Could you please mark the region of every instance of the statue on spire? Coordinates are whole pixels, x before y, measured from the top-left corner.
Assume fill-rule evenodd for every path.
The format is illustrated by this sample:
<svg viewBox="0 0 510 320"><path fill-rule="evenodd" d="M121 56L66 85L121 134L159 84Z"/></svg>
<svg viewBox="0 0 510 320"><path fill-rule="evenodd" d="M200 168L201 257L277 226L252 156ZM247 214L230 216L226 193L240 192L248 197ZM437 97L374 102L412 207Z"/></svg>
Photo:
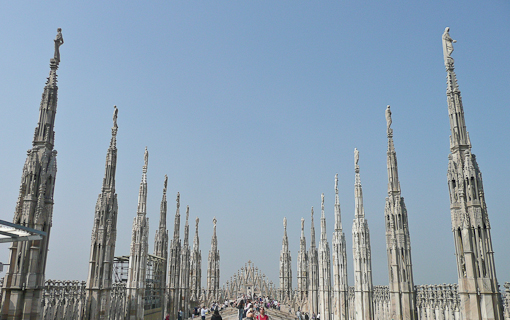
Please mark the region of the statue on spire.
<svg viewBox="0 0 510 320"><path fill-rule="evenodd" d="M149 156L148 151L146 146L144 156L144 163L145 167L148 167L148 158Z"/></svg>
<svg viewBox="0 0 510 320"><path fill-rule="evenodd" d="M118 114L118 110L115 104L114 106L113 121L113 126L114 128L118 128L117 123Z"/></svg>
<svg viewBox="0 0 510 320"><path fill-rule="evenodd" d="M216 228L217 220L214 216L213 220L214 228Z"/></svg>
<svg viewBox="0 0 510 320"><path fill-rule="evenodd" d="M356 168L358 168L359 156L359 151L357 149L356 147L354 150L355 167Z"/></svg>
<svg viewBox="0 0 510 320"><path fill-rule="evenodd" d="M180 194L178 191L176 200L177 204L177 208L180 208Z"/></svg>
<svg viewBox="0 0 510 320"><path fill-rule="evenodd" d="M338 193L338 174L336 174L335 177L335 192Z"/></svg>
<svg viewBox="0 0 510 320"><path fill-rule="evenodd" d="M393 130L391 128L392 120L392 116L391 118L392 113L390 107L390 105L388 105L385 111L385 115L387 124L387 133L389 137L392 134Z"/></svg>
<svg viewBox="0 0 510 320"><path fill-rule="evenodd" d="M446 27L442 37L443 47L443 52L445 63L445 65L450 62L453 62L453 58L451 58L451 53L454 51L453 44L454 43L458 41L452 39L449 34L450 27Z"/></svg>
<svg viewBox="0 0 510 320"><path fill-rule="evenodd" d="M323 213L324 211L324 193L322 193L321 196L321 209Z"/></svg>
<svg viewBox="0 0 510 320"><path fill-rule="evenodd" d="M63 30L60 28L57 29L57 34L55 40L54 39L55 45L54 58L58 64L60 61L60 57L59 48L64 42L63 37L61 31Z"/></svg>
<svg viewBox="0 0 510 320"><path fill-rule="evenodd" d="M166 194L167 190L168 177L165 173L164 188L163 193Z"/></svg>
<svg viewBox="0 0 510 320"><path fill-rule="evenodd" d="M199 220L198 216L196 219L196 228L198 231Z"/></svg>
<svg viewBox="0 0 510 320"><path fill-rule="evenodd" d="M286 217L284 217L283 222L284 229L288 228L287 227L287 221Z"/></svg>

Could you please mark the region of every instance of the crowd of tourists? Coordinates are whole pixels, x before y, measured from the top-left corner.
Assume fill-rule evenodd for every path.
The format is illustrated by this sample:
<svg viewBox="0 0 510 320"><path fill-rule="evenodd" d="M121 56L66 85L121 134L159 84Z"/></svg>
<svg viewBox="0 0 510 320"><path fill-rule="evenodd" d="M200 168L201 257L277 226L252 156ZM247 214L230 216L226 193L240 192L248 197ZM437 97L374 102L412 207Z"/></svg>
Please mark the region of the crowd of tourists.
<svg viewBox="0 0 510 320"><path fill-rule="evenodd" d="M223 320L219 312L229 307L237 309L239 320L269 320L265 310L270 308L280 310L280 303L276 300L272 299L268 296L264 297L241 295L235 300L226 300L222 303L214 302L209 306L204 305L193 308L188 316L194 319L202 318L199 320L205 320L206 316L212 312L211 320ZM188 317L185 318L182 310L179 310L177 314L177 319L180 320L188 319ZM170 319L170 315L166 315L165 320ZM305 320L304 318L297 320Z"/></svg>
<svg viewBox="0 0 510 320"><path fill-rule="evenodd" d="M280 309L280 304L275 300L271 299L268 297L260 297L254 296L253 298L242 295L235 301L231 303L232 307L239 309L238 310L238 314L239 320L243 320L244 317L247 320L269 320L269 316L265 313L265 309L268 308Z"/></svg>
<svg viewBox="0 0 510 320"><path fill-rule="evenodd" d="M296 313L297 320L320 320L320 313L317 314L317 315L314 313L313 312L311 316L307 313L303 312L301 312L299 308ZM291 309L289 309L289 312L291 312Z"/></svg>

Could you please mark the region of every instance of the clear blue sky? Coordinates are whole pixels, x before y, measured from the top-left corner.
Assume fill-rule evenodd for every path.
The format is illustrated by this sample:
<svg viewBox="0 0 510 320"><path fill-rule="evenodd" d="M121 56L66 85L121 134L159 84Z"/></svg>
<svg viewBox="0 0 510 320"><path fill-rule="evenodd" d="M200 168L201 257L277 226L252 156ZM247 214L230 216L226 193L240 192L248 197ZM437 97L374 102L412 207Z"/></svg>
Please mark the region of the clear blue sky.
<svg viewBox="0 0 510 320"><path fill-rule="evenodd" d="M150 252L158 222L164 175L168 173L168 229L172 235L176 194L179 190L183 207L189 204L191 221L199 217L204 280L214 215L218 220L218 237L221 260L221 284L250 259L272 280L277 282L283 228L281 219L286 216L295 277L301 220L304 216L308 245L310 206L316 208L316 229L319 236L320 194L325 193L328 240L333 232L334 176L338 172L343 225L347 239L350 281L352 285L352 220L354 216L354 187L353 148L359 148L365 210L371 231L374 284L388 284L384 223L384 204L387 191L385 106L391 104L402 191L408 210L415 284L457 282L446 176L449 128L441 35L448 25L456 42L453 55L465 110L467 128L483 175L499 282L510 281L509 187L510 90L510 38L510 4L506 1L159 1L63 2L5 2L0 13L0 71L0 90L3 124L0 128L1 219L12 220L18 193L22 167L33 136L57 27L63 29L55 146L58 151L58 171L46 278L86 280L94 209L104 173L104 161L110 138L113 104L119 107L117 190L119 209L116 255L128 255L145 147L149 149L148 188L148 216L150 220ZM0 249L0 261L7 262L8 244Z"/></svg>

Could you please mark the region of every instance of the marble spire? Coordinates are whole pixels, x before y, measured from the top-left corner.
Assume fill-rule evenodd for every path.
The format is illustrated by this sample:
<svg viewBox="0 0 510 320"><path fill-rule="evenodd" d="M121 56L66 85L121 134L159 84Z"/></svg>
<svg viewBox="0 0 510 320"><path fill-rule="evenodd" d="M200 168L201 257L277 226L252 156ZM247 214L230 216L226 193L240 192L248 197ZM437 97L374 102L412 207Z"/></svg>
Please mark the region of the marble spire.
<svg viewBox="0 0 510 320"><path fill-rule="evenodd" d="M117 122L118 109L114 105L112 136L106 157L105 172L101 192L96 203L94 219L91 240L91 245L88 275L86 289L86 296L85 319L106 319L110 305L110 294L112 286L113 270L113 265L115 250L117 218L118 212L117 195L115 191L115 179L117 159L116 137L118 129Z"/></svg>
<svg viewBox="0 0 510 320"><path fill-rule="evenodd" d="M442 36L443 53L447 76L447 101L451 132L450 141L450 152L447 176L450 196L450 206L458 272L458 293L460 297L460 313L466 319L503 319L501 306L499 302L499 292L493 252L489 219L484 194L482 176L475 155L471 153L471 144L466 127L461 95L454 70L454 60L451 56L453 45L456 41L450 38L448 26Z"/></svg>
<svg viewBox="0 0 510 320"><path fill-rule="evenodd" d="M391 113L390 106L387 106L386 112L388 145L387 158L388 182L388 197L386 198L385 213L386 242L388 263L390 304L390 315L392 319L417 319L411 252L411 248L410 235L408 225L408 217L404 199L401 195L396 153L393 140L393 130L390 128L391 124Z"/></svg>
<svg viewBox="0 0 510 320"><path fill-rule="evenodd" d="M280 257L279 271L280 289L280 298L279 298L282 302L286 302L291 301L292 297L292 281L291 258L291 254L289 248L288 238L287 233L287 220L284 216L283 222L284 230L284 234L282 242L282 247Z"/></svg>
<svg viewBox="0 0 510 320"><path fill-rule="evenodd" d="M309 269L308 273L309 285L308 293L309 301L308 305L311 313L317 315L319 311L318 298L319 274L318 257L318 253L316 245L315 237L314 218L313 219L314 211L312 206L311 211L311 237L310 248L308 253Z"/></svg>
<svg viewBox="0 0 510 320"><path fill-rule="evenodd" d="M154 288L159 289L161 298L165 296L166 280L168 261L168 233L166 221L167 215L167 190L168 178L166 174L165 176L164 185L162 198L160 208L160 214L159 227L156 231L154 243L154 255L160 257L164 259L161 263L155 263L153 274L160 277L159 282L154 284L159 287Z"/></svg>
<svg viewBox="0 0 510 320"><path fill-rule="evenodd" d="M13 242L10 248L9 268L4 277L1 312L0 317L3 319L15 314L22 318L31 319L42 318L41 307L42 293L45 281L45 270L49 244L50 231L52 223L53 199L57 167L56 157L57 151L53 149L54 145L54 125L57 106L57 71L60 60L59 48L63 41L60 27L55 40L55 58L58 53L58 59L50 58L50 72L41 98L38 123L34 133L32 149L27 152L27 157L23 168L20 187L13 220L14 224L22 224L27 227L46 232L46 236L39 240L19 242Z"/></svg>
<svg viewBox="0 0 510 320"><path fill-rule="evenodd" d="M176 199L176 212L174 222L174 232L173 237L170 243L168 266L167 295L167 299L166 312L172 315L176 315L180 304L179 290L180 286L180 271L181 251L180 228L180 194L178 191Z"/></svg>
<svg viewBox="0 0 510 320"><path fill-rule="evenodd" d="M188 314L190 306L190 257L189 234L189 206L187 206L186 211L186 217L184 231L184 238L183 245L181 249L180 276L180 291L181 303L180 308L184 314Z"/></svg>
<svg viewBox="0 0 510 320"><path fill-rule="evenodd" d="M139 190L137 214L133 222L132 235L129 262L126 300L126 312L125 319L129 319L134 320L143 319L144 311L144 301L146 285L146 271L148 251L149 220L146 216L147 186L148 149L145 148L144 159L144 165L142 169L142 177Z"/></svg>
<svg viewBox="0 0 510 320"><path fill-rule="evenodd" d="M374 319L373 298L372 270L371 263L371 255L370 240L368 224L364 213L362 188L360 179L359 158L359 152L356 148L354 152L355 158L355 217L352 228L353 242L354 278L354 309L355 319Z"/></svg>
<svg viewBox="0 0 510 320"><path fill-rule="evenodd" d="M321 316L321 320L331 320L331 267L330 250L327 238L326 223L324 208L324 193L321 196L321 236L319 244L318 256L319 272L319 311Z"/></svg>
<svg viewBox="0 0 510 320"><path fill-rule="evenodd" d="M199 247L199 219L197 216L196 220L195 237L194 235L193 251L191 256L190 269L191 278L190 293L190 300L196 304L199 300L201 292L201 251Z"/></svg>
<svg viewBox="0 0 510 320"><path fill-rule="evenodd" d="M300 303L304 304L308 296L308 255L306 245L306 241L304 229L304 222L305 222L304 218L301 218L301 227L300 248L298 253L297 268L297 298Z"/></svg>
<svg viewBox="0 0 510 320"><path fill-rule="evenodd" d="M335 176L335 205L334 209L335 215L335 229L333 233L332 242L333 254L332 252L333 264L333 297L332 308L334 320L341 320L348 319L348 311L349 307L348 300L348 286L347 267L346 246L345 233L343 232L341 220L341 214L338 189L338 173Z"/></svg>
<svg viewBox="0 0 510 320"><path fill-rule="evenodd" d="M209 252L208 260L207 279L207 298L209 302L217 301L219 293L220 269L220 257L218 247L216 231L217 220L214 216L213 223L213 235L211 241L211 248Z"/></svg>

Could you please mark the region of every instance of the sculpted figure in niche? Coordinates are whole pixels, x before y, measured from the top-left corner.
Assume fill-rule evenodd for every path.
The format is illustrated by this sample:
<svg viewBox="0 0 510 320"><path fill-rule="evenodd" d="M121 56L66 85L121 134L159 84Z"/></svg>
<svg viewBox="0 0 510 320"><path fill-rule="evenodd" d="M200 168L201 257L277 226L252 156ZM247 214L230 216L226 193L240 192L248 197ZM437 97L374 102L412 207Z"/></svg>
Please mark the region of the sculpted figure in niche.
<svg viewBox="0 0 510 320"><path fill-rule="evenodd" d="M60 57L59 48L64 42L63 37L61 32L61 28L58 28L56 37L54 41L55 42L55 46L54 59L58 62L60 62Z"/></svg>
<svg viewBox="0 0 510 320"><path fill-rule="evenodd" d="M446 64L450 58L453 62L453 60L451 57L451 53L454 51L453 44L454 43L458 41L452 39L449 34L450 27L446 27L442 37L443 43L443 51L445 63Z"/></svg>
<svg viewBox="0 0 510 320"><path fill-rule="evenodd" d="M467 191L468 197L468 201L472 201L473 200L472 198L473 194L472 190L472 186L469 180L467 181L468 189L468 193Z"/></svg>

